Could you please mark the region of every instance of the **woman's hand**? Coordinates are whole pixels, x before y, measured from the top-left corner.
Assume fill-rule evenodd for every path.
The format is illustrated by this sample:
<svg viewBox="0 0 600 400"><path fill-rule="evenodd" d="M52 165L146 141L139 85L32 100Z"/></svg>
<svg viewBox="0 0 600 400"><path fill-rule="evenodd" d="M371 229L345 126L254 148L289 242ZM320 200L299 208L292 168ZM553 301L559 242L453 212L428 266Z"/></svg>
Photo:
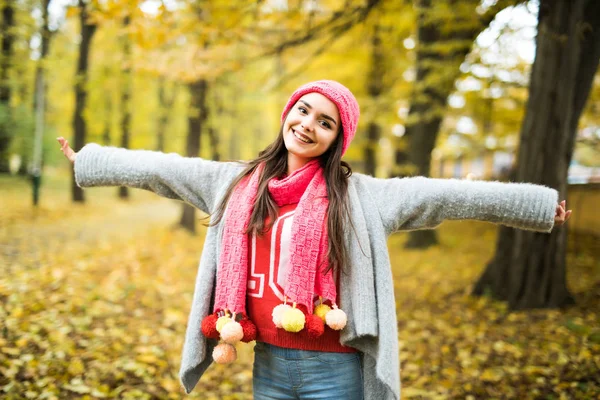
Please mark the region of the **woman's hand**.
<svg viewBox="0 0 600 400"><path fill-rule="evenodd" d="M569 210L565 211L566 206L566 202L564 199L561 203L556 206L556 212L554 221L555 225L555 226L559 226L565 223L569 218L573 210Z"/></svg>
<svg viewBox="0 0 600 400"><path fill-rule="evenodd" d="M72 148L68 145L68 141L62 137L58 137L57 139L61 146L61 150L67 159L73 163L75 162L76 154Z"/></svg>

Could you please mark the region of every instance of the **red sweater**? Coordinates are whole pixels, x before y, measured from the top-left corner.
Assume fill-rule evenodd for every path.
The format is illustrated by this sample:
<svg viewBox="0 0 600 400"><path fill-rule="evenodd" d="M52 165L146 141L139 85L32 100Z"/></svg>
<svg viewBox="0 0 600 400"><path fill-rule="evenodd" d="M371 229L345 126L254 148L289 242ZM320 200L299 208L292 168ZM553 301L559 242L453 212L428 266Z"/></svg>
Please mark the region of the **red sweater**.
<svg viewBox="0 0 600 400"><path fill-rule="evenodd" d="M316 340L308 337L305 329L297 333L292 333L276 328L272 320L272 311L275 306L283 303L283 288L286 277L289 254L289 246L292 222L297 204L283 206L279 210L279 215L271 229L262 236L253 235L249 242L249 266L247 282L247 309L249 317L255 324L257 328L257 341L263 342L282 347L306 350L333 352L354 352L357 350L340 344L340 333L325 326L324 334Z"/></svg>

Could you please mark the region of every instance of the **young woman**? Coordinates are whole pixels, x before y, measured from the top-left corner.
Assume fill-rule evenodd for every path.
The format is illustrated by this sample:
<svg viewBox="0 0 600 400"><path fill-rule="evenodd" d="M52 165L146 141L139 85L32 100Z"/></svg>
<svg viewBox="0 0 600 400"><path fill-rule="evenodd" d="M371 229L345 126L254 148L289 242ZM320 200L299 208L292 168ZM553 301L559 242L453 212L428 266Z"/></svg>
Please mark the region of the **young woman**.
<svg viewBox="0 0 600 400"><path fill-rule="evenodd" d="M422 178L380 179L352 172L342 158L355 135L360 111L355 97L345 86L333 81L315 81L296 89L283 109L281 129L274 142L255 159L246 163L208 161L149 151L119 149L89 143L76 155L63 138L58 138L63 152L74 165L76 180L80 187L120 185L146 189L166 197L184 200L212 216L204 244L183 351L180 379L189 394L213 359L224 364L235 359L235 342L256 340L253 387L256 399L399 399L400 392L397 327L392 276L386 242L389 235L395 231L434 228L444 220L471 219L488 221L518 228L547 232L570 217L564 202L557 204L557 191L538 185Z"/></svg>

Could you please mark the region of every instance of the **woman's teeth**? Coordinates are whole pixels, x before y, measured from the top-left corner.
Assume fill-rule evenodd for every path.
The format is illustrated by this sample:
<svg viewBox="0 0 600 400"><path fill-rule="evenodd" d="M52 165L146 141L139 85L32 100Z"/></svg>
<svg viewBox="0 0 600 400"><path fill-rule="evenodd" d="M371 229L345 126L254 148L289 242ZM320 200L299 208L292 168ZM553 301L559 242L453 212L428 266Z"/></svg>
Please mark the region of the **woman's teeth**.
<svg viewBox="0 0 600 400"><path fill-rule="evenodd" d="M294 130L292 130L295 137L301 141L308 144L313 143L312 140L307 139L302 136L299 134Z"/></svg>

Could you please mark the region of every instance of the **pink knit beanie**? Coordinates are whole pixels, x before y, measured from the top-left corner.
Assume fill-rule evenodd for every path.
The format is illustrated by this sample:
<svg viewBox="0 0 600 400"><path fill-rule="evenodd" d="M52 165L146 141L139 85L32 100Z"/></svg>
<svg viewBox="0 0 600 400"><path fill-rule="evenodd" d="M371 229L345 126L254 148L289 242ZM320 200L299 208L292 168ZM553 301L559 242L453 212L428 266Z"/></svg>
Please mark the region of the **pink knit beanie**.
<svg viewBox="0 0 600 400"><path fill-rule="evenodd" d="M282 124L286 116L289 111L303 95L314 92L320 93L335 103L340 114L344 136L342 154L345 153L356 132L357 125L360 114L359 106L356 99L349 89L338 82L330 80L321 80L308 83L298 88L291 96L283 110L281 118Z"/></svg>

